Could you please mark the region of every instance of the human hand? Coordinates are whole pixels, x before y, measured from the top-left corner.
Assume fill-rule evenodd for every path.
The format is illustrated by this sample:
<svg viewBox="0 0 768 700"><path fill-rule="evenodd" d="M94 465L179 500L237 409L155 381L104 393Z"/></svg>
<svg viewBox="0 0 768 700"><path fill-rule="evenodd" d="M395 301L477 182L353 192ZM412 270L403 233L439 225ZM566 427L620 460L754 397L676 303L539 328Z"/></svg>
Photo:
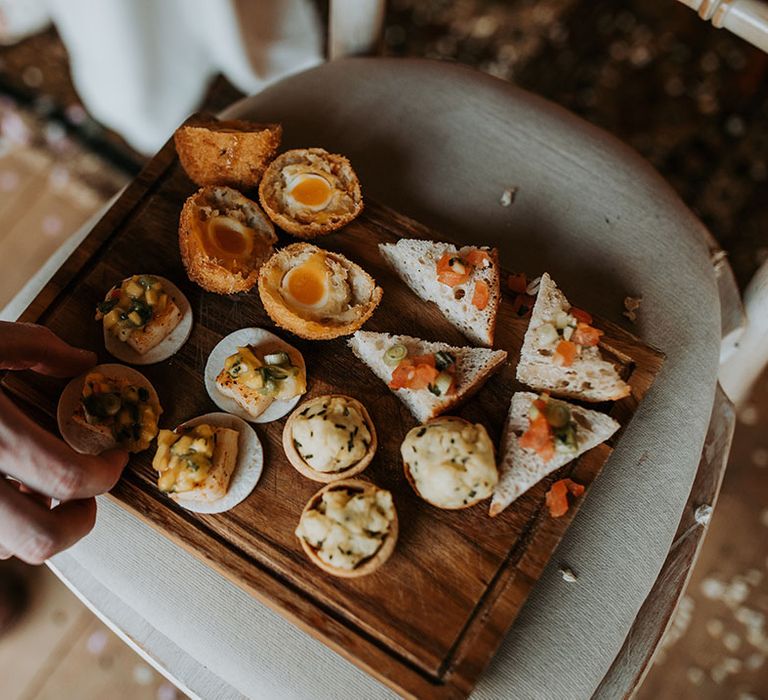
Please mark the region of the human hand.
<svg viewBox="0 0 768 700"><path fill-rule="evenodd" d="M96 507L94 496L108 491L117 481L128 459L124 450L112 450L99 456L81 455L31 420L0 392L0 560L15 556L29 564L38 564L70 546L90 532L95 521ZM56 377L76 376L96 364L95 353L72 347L45 327L31 324L0 322L0 369L18 370L25 369ZM51 499L60 500L61 504L51 509Z"/></svg>

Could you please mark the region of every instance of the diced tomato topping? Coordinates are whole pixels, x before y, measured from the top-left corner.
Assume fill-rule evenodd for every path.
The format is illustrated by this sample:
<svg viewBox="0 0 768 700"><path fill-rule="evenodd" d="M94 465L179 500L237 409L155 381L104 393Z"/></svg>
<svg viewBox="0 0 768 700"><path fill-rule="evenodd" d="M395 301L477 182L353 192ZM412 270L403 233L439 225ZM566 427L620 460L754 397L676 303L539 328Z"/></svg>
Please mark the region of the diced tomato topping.
<svg viewBox="0 0 768 700"><path fill-rule="evenodd" d="M428 388L435 380L440 372L436 369L434 355L425 355L403 359L394 370L389 384L390 388L395 389L407 388L415 390Z"/></svg>
<svg viewBox="0 0 768 700"><path fill-rule="evenodd" d="M427 364L416 365L414 376L408 388L415 390L426 389L435 382L435 381L440 372L434 367Z"/></svg>
<svg viewBox="0 0 768 700"><path fill-rule="evenodd" d="M583 310L576 307L571 307L569 313L576 318L577 321L588 325L592 324L593 320L592 316L587 312Z"/></svg>
<svg viewBox="0 0 768 700"><path fill-rule="evenodd" d="M410 358L414 365L418 365L422 364L434 367L436 366L435 354L424 354L426 355L414 356Z"/></svg>
<svg viewBox="0 0 768 700"><path fill-rule="evenodd" d="M513 302L512 309L515 314L519 317L525 317L529 316L535 303L535 297L525 294L517 294Z"/></svg>
<svg viewBox="0 0 768 700"><path fill-rule="evenodd" d="M469 279L471 268L468 262L447 251L439 260L436 267L438 281L452 287L464 283Z"/></svg>
<svg viewBox="0 0 768 700"><path fill-rule="evenodd" d="M554 456L555 452L554 439L551 427L542 411L536 418L530 420L529 428L522 435L519 440L519 444L522 448L534 450L543 461L548 461Z"/></svg>
<svg viewBox="0 0 768 700"><path fill-rule="evenodd" d="M572 365L578 353L578 346L574 342L563 340L557 344L555 351L555 358L559 361L561 365L567 367Z"/></svg>
<svg viewBox="0 0 768 700"><path fill-rule="evenodd" d="M507 287L509 290L518 294L525 294L527 289L528 281L525 273L516 273L508 276L507 283Z"/></svg>
<svg viewBox="0 0 768 700"><path fill-rule="evenodd" d="M489 289L487 283L482 280L478 280L475 285L472 301L472 303L478 310L482 310L487 307L489 300Z"/></svg>
<svg viewBox="0 0 768 700"><path fill-rule="evenodd" d="M467 254L467 262L474 267L482 269L490 266L491 262L490 256L486 251L474 249Z"/></svg>
<svg viewBox="0 0 768 700"><path fill-rule="evenodd" d="M598 345L600 338L603 334L603 332L583 322L579 322L572 336L572 341L579 345L587 347Z"/></svg>
<svg viewBox="0 0 768 700"><path fill-rule="evenodd" d="M575 497L581 496L584 492L584 486L567 478L559 480L553 484L546 494L546 504L549 510L551 516L556 518L564 515L569 511L568 493L570 493Z"/></svg>

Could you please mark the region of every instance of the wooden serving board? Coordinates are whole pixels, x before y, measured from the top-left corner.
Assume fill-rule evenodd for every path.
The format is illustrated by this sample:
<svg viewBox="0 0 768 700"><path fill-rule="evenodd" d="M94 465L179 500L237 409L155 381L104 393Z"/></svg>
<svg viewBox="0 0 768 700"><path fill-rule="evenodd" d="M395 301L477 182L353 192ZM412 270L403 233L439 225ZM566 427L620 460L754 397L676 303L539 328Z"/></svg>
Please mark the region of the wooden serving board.
<svg viewBox="0 0 768 700"><path fill-rule="evenodd" d="M345 340L308 342L276 330L303 353L308 367L309 397L331 392L349 394L365 403L379 432L380 447L374 461L362 476L391 491L400 518L400 537L393 557L374 574L358 579L336 579L310 564L293 533L306 501L322 486L301 476L285 459L280 440L285 419L255 427L265 449L265 467L259 486L241 505L221 515L199 515L181 509L157 490L149 452L135 456L111 495L116 501L268 605L401 693L421 697L459 697L468 695L504 637L572 519L579 504L561 519L550 518L543 497L553 480L568 475L590 488L622 433L537 485L494 520L487 516L488 501L464 511L440 511L416 497L404 477L399 456L400 443L415 421L404 406L350 351ZM204 388L203 371L207 356L222 336L244 326L275 328L261 306L257 292L229 297L208 294L186 279L178 251L177 224L183 202L195 189L180 167L170 143L148 165L28 309L23 319L42 323L73 344L95 350L101 362L111 361L103 346L101 325L93 320L95 304L115 282L133 273L155 273L173 280L189 298L196 317L190 340L172 359L141 369L157 388L164 410L160 426L169 427L215 409ZM383 301L365 328L407 334L459 345L468 343L431 305L420 302L384 263L375 244L407 236L440 239L439 235L383 206L369 202L363 215L343 230L317 241L326 248L343 253L369 271L384 289ZM513 376L527 321L516 317L507 298L500 308L496 347L508 350L510 362L458 414L485 425L497 445L512 392L521 388ZM604 407L625 427L662 365L662 355L615 325L596 323L606 331L605 345L615 356L633 390L630 398ZM5 374L2 386L45 425L55 430L55 407L64 381L19 372Z"/></svg>

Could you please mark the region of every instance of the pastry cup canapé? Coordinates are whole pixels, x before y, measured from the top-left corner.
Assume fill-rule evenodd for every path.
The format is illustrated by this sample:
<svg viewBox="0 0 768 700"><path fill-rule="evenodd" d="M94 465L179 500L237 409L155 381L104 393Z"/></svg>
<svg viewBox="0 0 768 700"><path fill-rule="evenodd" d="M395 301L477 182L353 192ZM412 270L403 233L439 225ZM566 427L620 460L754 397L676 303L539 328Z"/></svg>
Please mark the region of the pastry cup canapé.
<svg viewBox="0 0 768 700"><path fill-rule="evenodd" d="M389 531L385 536L378 550L370 557L362 561L359 565L352 569L345 569L329 565L319 557L316 550L301 537L298 538L304 551L312 562L314 564L326 572L332 575L345 578L355 578L367 575L372 573L385 563L394 551L399 532L397 511L393 507L394 515ZM302 516L317 506L326 492L333 490L345 490L360 493L372 493L380 489L370 482L360 479L346 479L341 481L334 482L326 485L310 498L302 512Z"/></svg>
<svg viewBox="0 0 768 700"><path fill-rule="evenodd" d="M441 504L433 501L425 497L420 491L407 462L403 459L403 467L406 479L416 494L423 500L433 506L445 510L460 510L469 508L489 498L492 494L487 495L472 499L474 500L467 499L467 502L460 505L452 506ZM457 416L438 416L426 422L424 426L434 422L438 422L447 418L465 423L468 425L473 425L471 422Z"/></svg>
<svg viewBox="0 0 768 700"><path fill-rule="evenodd" d="M363 404L351 397L339 394L330 394L316 397L305 402L297 407L291 414L286 422L282 435L282 443L287 458L293 467L303 475L312 480L323 483L333 483L356 475L365 470L372 460L378 447L376 431L372 419ZM349 467L338 471L325 472L315 469L302 458L294 444L292 430L300 413L315 404L330 398L341 398L353 405L360 413L371 435L371 440L366 453L360 460Z"/></svg>

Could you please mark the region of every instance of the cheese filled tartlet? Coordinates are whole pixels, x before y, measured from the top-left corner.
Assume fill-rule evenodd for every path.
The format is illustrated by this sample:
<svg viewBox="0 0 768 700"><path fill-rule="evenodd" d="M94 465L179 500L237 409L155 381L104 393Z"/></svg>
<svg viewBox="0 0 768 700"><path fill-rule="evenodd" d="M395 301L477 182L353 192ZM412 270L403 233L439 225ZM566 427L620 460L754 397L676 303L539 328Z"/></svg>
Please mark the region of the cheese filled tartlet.
<svg viewBox="0 0 768 700"><path fill-rule="evenodd" d="M295 348L271 332L258 328L245 328L231 333L219 342L209 356L205 370L205 384L210 397L219 408L250 422L267 423L281 418L293 409L307 389L306 368L302 354Z"/></svg>
<svg viewBox="0 0 768 700"><path fill-rule="evenodd" d="M398 534L398 520L390 492L379 488L369 482L357 479L348 479L326 485L312 497L304 508L296 533L303 549L313 563L328 573L338 577L353 578L370 574L380 567L390 556L394 550Z"/></svg>
<svg viewBox="0 0 768 700"><path fill-rule="evenodd" d="M209 186L201 189L187 199L181 213L179 227L179 243L182 260L189 278L206 290L221 294L230 294L248 291L256 284L261 266L273 254L273 246L277 240L273 225L258 205L232 188L220 186Z"/></svg>
<svg viewBox="0 0 768 700"><path fill-rule="evenodd" d="M276 324L305 339L330 339L350 334L359 329L373 313L382 298L382 290L371 276L360 267L340 254L327 251L307 243L296 243L279 250L262 268L259 277L259 292L264 308Z"/></svg>
<svg viewBox="0 0 768 700"><path fill-rule="evenodd" d="M356 399L342 395L326 395L311 399L295 409L285 424L282 440L286 456L291 464L303 475L313 480L326 483L340 480L360 473L369 465L377 449L377 437L373 423L365 407Z"/></svg>
<svg viewBox="0 0 768 700"><path fill-rule="evenodd" d="M190 119L175 131L174 140L178 156L183 168L191 180L200 187L211 185L224 185L244 190L256 188L268 164L274 157L282 137L281 124L271 123L264 124L238 120L221 121L211 116L200 115Z"/></svg>
<svg viewBox="0 0 768 700"><path fill-rule="evenodd" d="M146 450L157 433L159 416L162 412L157 394L149 381L139 372L123 365L113 364L103 364L95 367L87 373L72 380L65 388L58 403L57 414L58 426L63 439L76 451L85 454L96 454L118 447L135 453Z"/></svg>
<svg viewBox="0 0 768 700"><path fill-rule="evenodd" d="M152 465L158 473L158 489L184 508L201 513L219 513L230 509L247 497L258 483L263 467L263 450L255 431L243 420L225 413L210 413L188 421L173 430L160 430L157 449Z"/></svg>
<svg viewBox="0 0 768 700"><path fill-rule="evenodd" d="M131 276L112 288L97 306L95 319L103 323L104 341L107 351L118 359L131 364L153 364L169 358L183 346L190 334L193 322L193 316L190 304L182 292L171 281L156 275L140 274Z"/></svg>
<svg viewBox="0 0 768 700"><path fill-rule="evenodd" d="M358 179L347 158L340 155L332 154L320 148L290 150L277 157L266 170L259 186L259 194L261 205L272 221L283 230L301 238L308 239L329 233L342 227L359 215L363 208L362 194Z"/></svg>
<svg viewBox="0 0 768 700"><path fill-rule="evenodd" d="M483 425L471 423L461 418L445 416L430 421L409 431L400 447L406 477L416 493L427 502L441 509L461 509L469 507L491 496L498 481L498 475L493 444Z"/></svg>

